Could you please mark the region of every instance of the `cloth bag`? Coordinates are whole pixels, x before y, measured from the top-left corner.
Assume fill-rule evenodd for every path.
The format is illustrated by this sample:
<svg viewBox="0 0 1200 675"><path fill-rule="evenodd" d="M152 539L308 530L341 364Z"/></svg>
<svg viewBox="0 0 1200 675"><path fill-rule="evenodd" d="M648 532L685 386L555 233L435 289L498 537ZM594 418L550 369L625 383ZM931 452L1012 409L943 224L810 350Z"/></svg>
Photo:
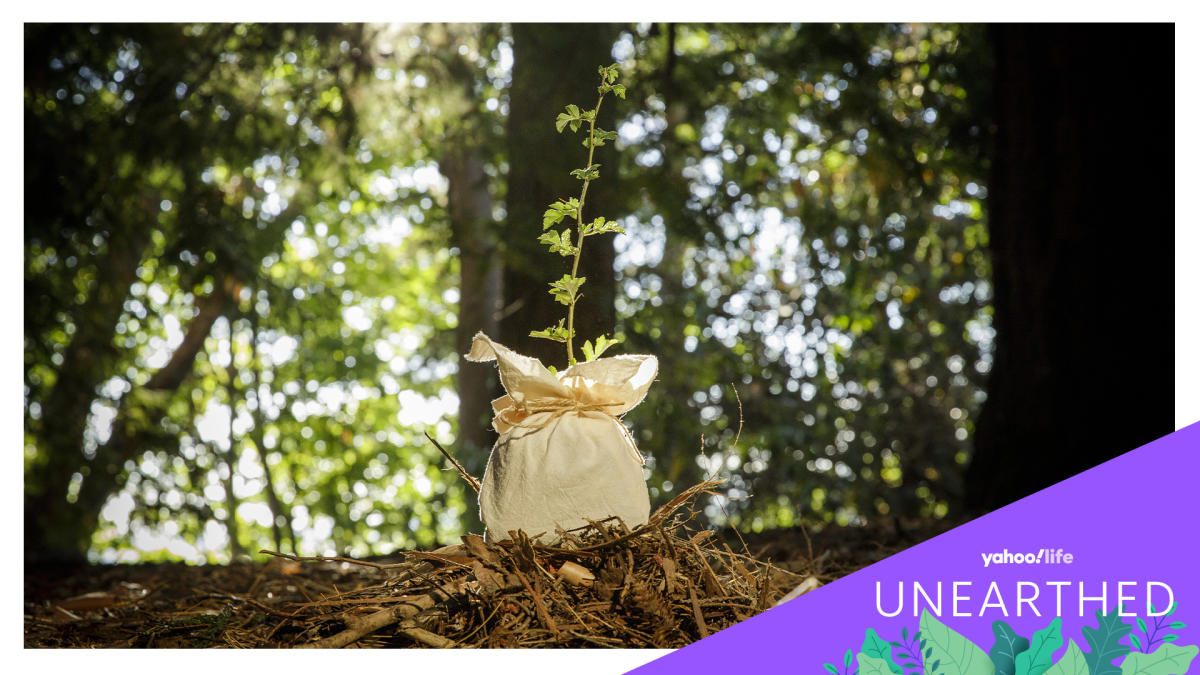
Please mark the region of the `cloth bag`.
<svg viewBox="0 0 1200 675"><path fill-rule="evenodd" d="M475 337L467 361L484 362L497 361L501 382L507 394L493 401L494 427L500 435L491 453L479 493L480 516L485 525L485 541L508 540L510 531L521 530L547 544L557 540L556 530L569 530L617 515L629 529L645 523L649 519L650 503L642 468L645 461L619 417L642 401L657 372L657 359L650 355L623 355L579 363L555 376L537 359L521 355L479 333Z"/></svg>

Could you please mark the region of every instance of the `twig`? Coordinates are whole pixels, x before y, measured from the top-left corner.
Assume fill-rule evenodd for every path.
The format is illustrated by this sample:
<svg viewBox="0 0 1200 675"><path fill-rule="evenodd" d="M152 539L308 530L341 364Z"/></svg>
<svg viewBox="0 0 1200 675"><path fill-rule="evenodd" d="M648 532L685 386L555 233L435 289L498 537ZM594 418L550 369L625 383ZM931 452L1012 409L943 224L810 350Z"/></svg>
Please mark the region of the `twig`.
<svg viewBox="0 0 1200 675"><path fill-rule="evenodd" d="M693 585L690 579L685 578L686 586L688 590L696 624L702 638L709 636L710 632L706 623Z"/></svg>
<svg viewBox="0 0 1200 675"><path fill-rule="evenodd" d="M416 641L431 647L442 649L446 649L455 647L456 643L448 639L424 629L414 626L402 626L398 632Z"/></svg>
<svg viewBox="0 0 1200 675"><path fill-rule="evenodd" d="M479 480L469 474L464 467L427 432L424 432L425 437L438 449L455 468L461 476L476 493L480 493L480 485Z"/></svg>
<svg viewBox="0 0 1200 675"><path fill-rule="evenodd" d="M381 610L362 618L346 617L347 629L341 632L314 642L296 646L300 648L342 648L387 626L407 619L434 606L441 594L436 592L421 596L401 606Z"/></svg>
<svg viewBox="0 0 1200 675"><path fill-rule="evenodd" d="M732 446L736 448L740 438L743 427L743 408L740 396L735 385L731 382L730 385L734 393L738 406L738 411L739 415L738 426L734 441Z"/></svg>
<svg viewBox="0 0 1200 675"><path fill-rule="evenodd" d="M264 549L260 549L259 553L265 554L290 560L296 562L336 562L366 566L378 569L393 569L412 565L408 562L385 564L377 563L338 556L332 557L319 556L309 557L304 557L285 554Z"/></svg>
<svg viewBox="0 0 1200 675"><path fill-rule="evenodd" d="M723 479L710 479L689 488L655 511L647 523L626 534L614 539L579 548L578 551L590 551L604 548L623 541L639 536L649 531L657 528L675 511L688 501L691 497L700 492L706 492L711 488L721 483Z"/></svg>

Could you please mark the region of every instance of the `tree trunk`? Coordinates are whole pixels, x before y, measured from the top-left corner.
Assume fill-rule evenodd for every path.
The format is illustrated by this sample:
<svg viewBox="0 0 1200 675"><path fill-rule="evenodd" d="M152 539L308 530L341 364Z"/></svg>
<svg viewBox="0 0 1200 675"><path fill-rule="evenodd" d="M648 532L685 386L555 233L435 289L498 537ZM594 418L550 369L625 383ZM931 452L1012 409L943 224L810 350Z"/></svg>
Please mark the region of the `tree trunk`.
<svg viewBox="0 0 1200 675"><path fill-rule="evenodd" d="M542 231L542 214L549 204L561 198L578 197L581 185L569 172L586 165L587 153L582 145L583 133L555 132L554 120L568 103L587 110L595 106L599 81L598 66L612 64L611 47L618 33L616 26L603 24L514 24L513 29L513 67L508 128L509 170L507 196L508 225L505 238L504 300L499 341L521 353L541 359L547 365L566 366L566 356L563 344L529 337L529 332L553 325L566 316L566 308L548 295L548 284L570 272L570 259L551 254L536 240ZM585 241L579 275L587 278L575 311L576 349L586 340L613 331L615 318L614 300L613 248L611 235L594 237ZM616 158L612 143L597 149L594 162L601 164L600 179L591 185L583 216L587 221L601 215L612 218L616 178ZM610 95L601 110L597 126L613 131L620 99Z"/></svg>
<svg viewBox="0 0 1200 675"><path fill-rule="evenodd" d="M441 167L449 182L449 211L453 240L460 253L460 297L456 344L459 363L457 382L460 402L458 441L455 456L472 475L481 476L495 436L491 426L491 401L501 394L496 369L465 362L461 356L470 351L473 336L481 331L492 336L498 336L498 319L502 295L502 278L497 241L497 228L492 222L492 199L487 185L482 150L476 146L455 148L443 157ZM463 526L467 532L482 531L477 511L471 503L465 515Z"/></svg>
<svg viewBox="0 0 1200 675"><path fill-rule="evenodd" d="M987 399L977 424L974 458L967 474L967 508L974 511L992 510L1172 431L1170 337L1172 306L1172 128L1171 83L1174 42L1170 25L1000 25L992 31L996 57L996 138L989 198L990 244L993 259L995 352ZM1121 45L1120 51L1101 57L1099 45ZM1127 137L1128 129L1149 130L1150 134Z"/></svg>
<svg viewBox="0 0 1200 675"><path fill-rule="evenodd" d="M105 258L97 264L97 277L86 302L77 312L76 335L67 348L61 365L56 372L57 380L43 407L42 424L38 435L39 453L48 457L47 461L32 467L26 478L25 507L25 554L27 559L56 560L82 560L93 528L73 516L77 507L66 499L72 475L86 462L81 450L85 427L98 386L110 376L117 352L113 342L114 329L121 316L147 240L130 241L125 238L113 238ZM85 475L84 482L95 479Z"/></svg>

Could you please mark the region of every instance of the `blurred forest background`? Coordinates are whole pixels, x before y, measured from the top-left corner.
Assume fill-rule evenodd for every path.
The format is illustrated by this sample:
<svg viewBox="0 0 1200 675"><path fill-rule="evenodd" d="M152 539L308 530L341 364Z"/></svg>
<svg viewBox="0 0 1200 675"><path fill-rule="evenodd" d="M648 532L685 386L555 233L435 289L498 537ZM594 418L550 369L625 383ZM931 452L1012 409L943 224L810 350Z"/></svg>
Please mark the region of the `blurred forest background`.
<svg viewBox="0 0 1200 675"><path fill-rule="evenodd" d="M459 361L475 331L562 366L559 346L526 337L561 316L544 285L566 270L536 242L545 204L569 194L586 155L575 136L555 134L553 120L565 104L592 105L599 64L618 63L628 99L607 101L599 123L620 137L600 151L601 176L589 195L589 215L620 219L628 234L589 243L581 335L613 328L627 337L619 352L658 354L662 368L648 399L626 417L645 456L654 504L714 473L728 480L704 510L710 523L752 530L861 524L876 518L959 518L998 506L1172 430L1170 346L1171 236L1173 30L1170 26L792 25L58 25L25 26L24 442L26 560L226 562L265 547L286 552L363 556L448 542L479 526L474 495L422 435L428 431L479 476L493 441L487 403L500 393L493 368Z"/></svg>

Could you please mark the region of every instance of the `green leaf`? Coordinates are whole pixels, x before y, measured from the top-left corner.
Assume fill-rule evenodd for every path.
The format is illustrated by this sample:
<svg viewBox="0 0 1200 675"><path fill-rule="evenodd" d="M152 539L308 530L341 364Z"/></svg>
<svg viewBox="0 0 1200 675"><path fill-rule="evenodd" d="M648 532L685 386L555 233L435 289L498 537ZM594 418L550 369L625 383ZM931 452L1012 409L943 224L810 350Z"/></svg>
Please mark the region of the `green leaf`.
<svg viewBox="0 0 1200 675"><path fill-rule="evenodd" d="M1172 642L1178 639L1179 636L1175 634L1169 634L1162 638L1162 642L1168 643Z"/></svg>
<svg viewBox="0 0 1200 675"><path fill-rule="evenodd" d="M1063 644L1063 640L1060 628L1062 619L1057 617L1046 628L1036 632L1031 639L1029 649L1018 654L1015 660L1015 675L1041 675L1051 666L1053 655Z"/></svg>
<svg viewBox="0 0 1200 675"><path fill-rule="evenodd" d="M586 277L573 277L568 274L563 276L560 280L550 283L551 288L550 293L559 302L565 305L570 305L579 297L578 290L586 280Z"/></svg>
<svg viewBox="0 0 1200 675"><path fill-rule="evenodd" d="M1130 633L1129 638L1131 643L1136 649L1141 650L1142 648L1141 642L1137 635Z"/></svg>
<svg viewBox="0 0 1200 675"><path fill-rule="evenodd" d="M569 216L573 218L577 215L579 204L577 198L571 198L567 200L563 200L550 204L543 215L543 231L561 222L564 218Z"/></svg>
<svg viewBox="0 0 1200 675"><path fill-rule="evenodd" d="M539 242L547 244L551 253L559 253L565 257L573 256L579 249L572 243L569 230L544 232L539 238Z"/></svg>
<svg viewBox="0 0 1200 675"><path fill-rule="evenodd" d="M530 337L541 338L563 343L567 342L569 337L573 337L564 326L565 319L559 319L557 325L549 327L543 330L530 332Z"/></svg>
<svg viewBox="0 0 1200 675"><path fill-rule="evenodd" d="M1130 653L1122 662L1120 670L1121 675L1182 675L1186 673L1192 661L1200 651L1200 647L1194 646L1183 647L1171 644L1163 644L1153 652L1149 654L1137 652Z"/></svg>
<svg viewBox="0 0 1200 675"><path fill-rule="evenodd" d="M1186 627L1186 623L1179 621L1175 621L1168 624L1167 628L1175 630L1181 629Z"/></svg>
<svg viewBox="0 0 1200 675"><path fill-rule="evenodd" d="M872 657L884 660L887 664L889 669L894 673L902 675L903 669L894 660L892 656L892 648L887 642L883 641L873 629L867 628L863 643L860 650L861 653ZM604 338L602 337L597 340L598 344Z"/></svg>
<svg viewBox="0 0 1200 675"><path fill-rule="evenodd" d="M947 665L947 671L956 675L993 675L995 669L993 663L985 652L966 638L941 623L927 609L922 611L920 622L920 631L927 643L934 659ZM925 671L925 675L934 675L927 660Z"/></svg>
<svg viewBox="0 0 1200 675"><path fill-rule="evenodd" d="M596 340L595 354L598 359L609 348L621 343L624 342L624 335L618 335L611 338L611 339L602 334Z"/></svg>
<svg viewBox="0 0 1200 675"><path fill-rule="evenodd" d="M624 234L625 232L623 228L618 221L609 221L602 217L598 218L584 226L584 235L589 236L595 234L602 234L612 232Z"/></svg>
<svg viewBox="0 0 1200 675"><path fill-rule="evenodd" d="M845 654L844 659L844 663L847 670L848 670L850 666L853 661L853 656L852 651L848 649Z"/></svg>
<svg viewBox="0 0 1200 675"><path fill-rule="evenodd" d="M889 661L861 652L857 655L858 671L859 675L892 675L894 671L890 669L891 665Z"/></svg>
<svg viewBox="0 0 1200 675"><path fill-rule="evenodd" d="M596 180L599 176L598 170L601 164L593 164L588 167L583 169L576 169L571 171L570 174L580 180Z"/></svg>
<svg viewBox="0 0 1200 675"><path fill-rule="evenodd" d="M1088 665L1084 656L1074 641L1070 639L1067 650L1061 659L1045 671L1046 675L1089 675Z"/></svg>
<svg viewBox="0 0 1200 675"><path fill-rule="evenodd" d="M1119 643L1120 639L1132 631L1132 626L1123 623L1115 610L1106 616L1101 608L1095 612L1098 622L1098 627L1082 626L1082 633L1091 650L1085 653L1090 675L1117 675L1122 670L1113 664L1114 659L1124 656L1130 652L1130 647Z"/></svg>
<svg viewBox="0 0 1200 675"><path fill-rule="evenodd" d="M1029 648L1030 643L1028 639L1019 635L1004 621L998 620L993 623L993 629L996 639L989 655L995 667L995 675L1015 675L1015 662L1017 655Z"/></svg>
<svg viewBox="0 0 1200 675"><path fill-rule="evenodd" d="M834 664L826 663L825 662L824 667L827 671L833 675L839 675L839 672Z"/></svg>
<svg viewBox="0 0 1200 675"><path fill-rule="evenodd" d="M616 95L622 99L625 99L626 95L626 89L624 85L617 84L613 86L613 90Z"/></svg>
<svg viewBox="0 0 1200 675"><path fill-rule="evenodd" d="M1149 635L1149 631L1145 622L1141 617L1137 617L1136 620L1137 624L1141 631L1147 635Z"/></svg>

